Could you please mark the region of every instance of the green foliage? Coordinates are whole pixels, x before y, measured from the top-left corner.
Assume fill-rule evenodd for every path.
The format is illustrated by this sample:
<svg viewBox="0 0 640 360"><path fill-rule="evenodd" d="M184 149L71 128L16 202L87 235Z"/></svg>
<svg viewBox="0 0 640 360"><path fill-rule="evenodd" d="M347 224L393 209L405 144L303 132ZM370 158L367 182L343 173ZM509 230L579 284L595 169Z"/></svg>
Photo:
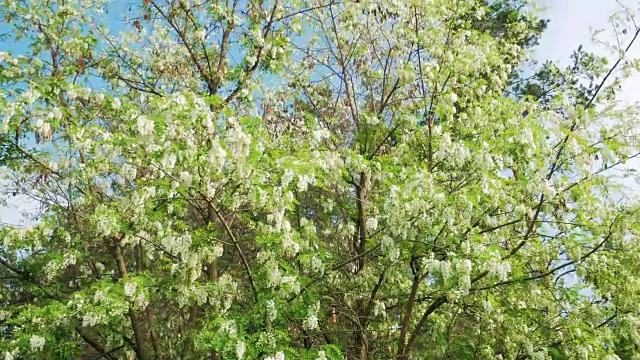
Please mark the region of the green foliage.
<svg viewBox="0 0 640 360"><path fill-rule="evenodd" d="M640 291L638 203L626 185L637 177L628 162L639 155L638 106L623 106L615 100L622 81L636 73L638 62L628 57L626 44L613 44L621 59L611 63L578 47L567 69L546 62L528 78L520 71L547 24L523 1L368 1L319 3L304 1L143 1L130 8L124 31L115 35L103 13L105 3L84 0L36 1L0 1L0 16L13 31L3 40L24 44L26 57L0 52L0 164L7 170L5 182L40 205L31 226L2 226L0 252L0 354L6 359L313 359L630 359L637 358ZM637 29L617 37L633 45ZM614 17L618 29L629 25Z"/></svg>

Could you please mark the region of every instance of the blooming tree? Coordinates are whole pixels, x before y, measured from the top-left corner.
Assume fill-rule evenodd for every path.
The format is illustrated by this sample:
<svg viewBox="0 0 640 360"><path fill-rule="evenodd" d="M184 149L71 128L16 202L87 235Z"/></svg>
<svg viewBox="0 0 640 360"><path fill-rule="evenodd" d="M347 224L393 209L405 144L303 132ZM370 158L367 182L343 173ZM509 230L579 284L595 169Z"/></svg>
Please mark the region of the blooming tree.
<svg viewBox="0 0 640 360"><path fill-rule="evenodd" d="M125 24L106 21L109 3L85 0L3 1L0 10L11 41L26 43L24 54L0 53L0 113L3 162L12 185L6 195L26 194L41 205L30 227L4 226L1 231L0 350L5 358L210 359L572 359L632 357L640 349L638 203L620 177L635 178L627 163L639 154L638 106L621 106L614 97L620 83L640 65L626 54L640 32L628 10L617 15L614 63L578 50L569 69L546 63L531 79L519 72L544 25L522 0L337 1L144 0L130 7Z"/></svg>

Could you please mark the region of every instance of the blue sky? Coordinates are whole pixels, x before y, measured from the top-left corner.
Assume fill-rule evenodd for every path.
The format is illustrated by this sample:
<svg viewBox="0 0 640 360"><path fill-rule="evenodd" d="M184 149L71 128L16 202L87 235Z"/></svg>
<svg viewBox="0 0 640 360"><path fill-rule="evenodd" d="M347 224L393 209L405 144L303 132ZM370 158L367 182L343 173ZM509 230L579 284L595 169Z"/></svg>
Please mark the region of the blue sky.
<svg viewBox="0 0 640 360"><path fill-rule="evenodd" d="M545 9L543 16L551 20L547 31L543 36L539 46L536 50L534 55L536 59L558 61L566 63L571 53L579 44L583 44L586 50L600 54L604 54L602 46L593 45L592 34L594 30L604 30L603 35L612 35L612 28L609 22L609 17L614 13L622 9L621 4L633 10L640 9L640 2L630 0L537 0L539 5ZM619 98L625 102L635 102L640 100L640 78L636 80L627 81L624 85ZM640 57L640 42L631 51L633 57ZM636 15L640 15L640 11L634 11Z"/></svg>
<svg viewBox="0 0 640 360"><path fill-rule="evenodd" d="M635 1L627 0L537 0L539 5L545 8L543 16L551 20L548 30L541 39L540 45L535 51L533 55L536 59L543 61L548 60L567 62L571 53L578 45L583 44L586 49L600 53L602 49L592 45L591 36L593 30L600 29L611 32L611 27L608 22L611 14L620 9L619 2L632 8L640 8L639 4ZM0 206L0 223L19 224L25 221L20 211L35 209L26 198L14 198L8 206ZM637 80L631 80L624 84L622 98L625 102L634 102L640 100L640 76ZM109 18L117 18L119 14L125 14L129 4L129 0L114 0L109 7ZM640 43L632 53L640 58Z"/></svg>
<svg viewBox="0 0 640 360"><path fill-rule="evenodd" d="M588 44L591 40L590 27L604 29L609 29L608 17L619 8L616 0L539 0L539 5L545 8L543 16L551 20L547 31L544 35L536 52L536 57L551 60L567 60L573 48L580 44Z"/></svg>

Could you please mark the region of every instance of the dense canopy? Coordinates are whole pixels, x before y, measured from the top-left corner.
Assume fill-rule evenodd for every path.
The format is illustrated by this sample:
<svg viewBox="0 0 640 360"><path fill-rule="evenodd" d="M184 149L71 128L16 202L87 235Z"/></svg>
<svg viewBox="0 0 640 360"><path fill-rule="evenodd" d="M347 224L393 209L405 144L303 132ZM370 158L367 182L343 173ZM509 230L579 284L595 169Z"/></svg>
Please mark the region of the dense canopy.
<svg viewBox="0 0 640 360"><path fill-rule="evenodd" d="M633 75L640 63L626 55L640 32L629 9L614 16L613 62L578 49L569 68L546 62L529 72L530 56L547 24L526 0L313 0L142 0L129 5L123 21L114 12L123 3L88 0L1 0L2 45L12 44L13 52L0 52L0 159L6 179L5 201L24 194L39 205L28 226L3 225L0 229L0 354L6 359L514 359L637 359L640 352L640 209L630 185L636 176L628 161L640 154L639 107L615 100L621 81Z"/></svg>

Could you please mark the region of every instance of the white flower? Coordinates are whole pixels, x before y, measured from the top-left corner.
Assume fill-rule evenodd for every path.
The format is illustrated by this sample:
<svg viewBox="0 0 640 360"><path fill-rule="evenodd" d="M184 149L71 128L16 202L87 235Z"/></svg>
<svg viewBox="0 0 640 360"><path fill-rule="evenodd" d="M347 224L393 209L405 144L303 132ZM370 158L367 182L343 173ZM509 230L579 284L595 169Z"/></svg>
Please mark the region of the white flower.
<svg viewBox="0 0 640 360"><path fill-rule="evenodd" d="M443 279L445 281L450 277L451 273L451 263L447 261L443 261L439 263L439 269Z"/></svg>
<svg viewBox="0 0 640 360"><path fill-rule="evenodd" d="M226 151L220 144L218 140L214 140L211 147L209 154L209 160L212 164L216 166L220 166L220 167L224 165L226 156Z"/></svg>
<svg viewBox="0 0 640 360"><path fill-rule="evenodd" d="M521 216L525 214L526 214L527 210L525 206L521 204L519 204L519 205L515 207L514 211L516 215Z"/></svg>
<svg viewBox="0 0 640 360"><path fill-rule="evenodd" d="M235 335L236 333L236 329L235 322L232 320L228 320L221 324L220 331L224 333L226 333L230 335Z"/></svg>
<svg viewBox="0 0 640 360"><path fill-rule="evenodd" d="M367 230L371 232L376 230L378 225L378 219L376 218L377 217L367 218L365 226Z"/></svg>
<svg viewBox="0 0 640 360"><path fill-rule="evenodd" d="M148 305L148 301L143 293L139 293L136 297L134 301L134 305L144 310Z"/></svg>
<svg viewBox="0 0 640 360"><path fill-rule="evenodd" d="M378 117L374 115L375 116L364 116L364 118L367 124L374 126L378 124L380 121Z"/></svg>
<svg viewBox="0 0 640 360"><path fill-rule="evenodd" d="M486 153L485 153L480 160L481 165L486 169L489 169L493 167L494 166L494 162L492 157L490 154Z"/></svg>
<svg viewBox="0 0 640 360"><path fill-rule="evenodd" d="M153 133L154 131L154 125L153 121L152 121L143 115L142 115L137 118L137 126L138 132L142 135L149 135Z"/></svg>
<svg viewBox="0 0 640 360"><path fill-rule="evenodd" d="M608 355L602 360L620 360L620 359L617 355L613 354L609 355Z"/></svg>
<svg viewBox="0 0 640 360"><path fill-rule="evenodd" d="M134 282L127 282L124 287L124 294L129 297L132 297L135 293L137 289L137 284Z"/></svg>
<svg viewBox="0 0 640 360"><path fill-rule="evenodd" d="M85 327L91 327L95 325L99 322L100 318L101 317L97 314L92 312L84 315L82 321L82 326Z"/></svg>
<svg viewBox="0 0 640 360"><path fill-rule="evenodd" d="M298 191L301 192L305 192L307 189L309 184L313 184L315 182L314 181L313 177L306 175L303 174L298 176Z"/></svg>
<svg viewBox="0 0 640 360"><path fill-rule="evenodd" d="M389 259L393 262L397 261L400 255L400 250L397 246L393 246L389 251Z"/></svg>
<svg viewBox="0 0 640 360"><path fill-rule="evenodd" d="M446 152L447 151L451 150L451 147L452 143L450 135L448 133L444 133L441 140L440 145L440 149Z"/></svg>
<svg viewBox="0 0 640 360"><path fill-rule="evenodd" d="M66 254L64 257L63 263L62 266L65 267L69 266L70 265L75 265L76 263L76 259L75 255L71 254Z"/></svg>
<svg viewBox="0 0 640 360"><path fill-rule="evenodd" d="M520 137L520 141L524 144L526 144L534 146L534 140L533 133L531 129L527 127L522 130Z"/></svg>
<svg viewBox="0 0 640 360"><path fill-rule="evenodd" d="M217 191L216 186L216 184L210 183L209 182L206 186L205 195L209 198L213 198L215 195Z"/></svg>
<svg viewBox="0 0 640 360"><path fill-rule="evenodd" d="M68 98L71 100L75 100L77 98L78 94L77 90L73 88L72 88L67 91Z"/></svg>
<svg viewBox="0 0 640 360"><path fill-rule="evenodd" d="M168 170L169 170L175 167L175 164L177 159L175 154L173 153L169 153L171 154L165 154L161 162L163 167Z"/></svg>
<svg viewBox="0 0 640 360"><path fill-rule="evenodd" d="M294 172L289 169L285 169L283 175L281 179L282 186L285 187L292 181L294 177Z"/></svg>
<svg viewBox="0 0 640 360"><path fill-rule="evenodd" d="M381 241L381 248L384 250L388 249L394 246L394 243L393 238L392 238L388 236L383 236L382 240Z"/></svg>
<svg viewBox="0 0 640 360"><path fill-rule="evenodd" d="M374 316L378 316L382 314L385 314L386 310L386 307L384 302L379 301L375 301L374 304L373 312Z"/></svg>
<svg viewBox="0 0 640 360"><path fill-rule="evenodd" d="M570 137L572 138L568 141L567 148L568 152L571 154L576 154L580 153L581 149L581 148L578 142L575 138L576 137Z"/></svg>
<svg viewBox="0 0 640 360"><path fill-rule="evenodd" d="M267 282L268 286L272 288L275 287L280 284L282 280L282 276L278 267L278 265L275 261L271 260L269 260L267 264L265 264L266 271L267 275Z"/></svg>
<svg viewBox="0 0 640 360"><path fill-rule="evenodd" d="M179 93L174 93L172 99L172 101L176 104L181 107L185 106L187 102L187 100L183 94Z"/></svg>
<svg viewBox="0 0 640 360"><path fill-rule="evenodd" d="M274 357L268 357L263 360L285 360L285 357L283 352L277 352Z"/></svg>
<svg viewBox="0 0 640 360"><path fill-rule="evenodd" d="M30 339L30 345L32 350L42 351L45 344L45 338L37 335L33 335Z"/></svg>
<svg viewBox="0 0 640 360"><path fill-rule="evenodd" d="M463 242L462 242L461 246L461 250L463 254L468 255L471 249L471 247L469 242L468 240Z"/></svg>
<svg viewBox="0 0 640 360"><path fill-rule="evenodd" d="M245 352L246 350L246 346L243 341L239 341L236 345L236 355L238 360L242 360Z"/></svg>
<svg viewBox="0 0 640 360"><path fill-rule="evenodd" d="M222 256L224 251L224 249L222 245L218 244L215 246L214 247L214 254L216 258L218 258Z"/></svg>
<svg viewBox="0 0 640 360"><path fill-rule="evenodd" d="M318 326L318 318L316 314L312 314L304 321L303 325L306 329L311 330L313 330L317 328Z"/></svg>
<svg viewBox="0 0 640 360"><path fill-rule="evenodd" d="M493 306L491 302L487 300L483 300L482 302L482 306L485 311L487 312L491 312L493 308Z"/></svg>
<svg viewBox="0 0 640 360"><path fill-rule="evenodd" d="M316 144L320 143L322 140L327 139L330 137L330 132L326 129L320 129L318 130L314 130L312 133L313 142Z"/></svg>
<svg viewBox="0 0 640 360"><path fill-rule="evenodd" d="M96 269L99 273L104 271L105 267L105 265L104 264L100 262L96 262L97 263L95 265Z"/></svg>
<svg viewBox="0 0 640 360"><path fill-rule="evenodd" d="M300 292L300 284L295 276L285 276L281 278L281 283L284 287L284 285L288 285L290 292L296 294Z"/></svg>
<svg viewBox="0 0 640 360"><path fill-rule="evenodd" d="M114 109L116 109L120 108L121 104L121 102L118 98L114 98L112 101L112 105Z"/></svg>
<svg viewBox="0 0 640 360"><path fill-rule="evenodd" d="M206 32L203 28L202 30L196 31L194 35L195 35L195 37L201 41L204 41L206 37Z"/></svg>
<svg viewBox="0 0 640 360"><path fill-rule="evenodd" d="M508 277L508 275L511 271L510 263L506 262L502 262L497 268L496 271L498 278L502 281L506 281Z"/></svg>
<svg viewBox="0 0 640 360"><path fill-rule="evenodd" d="M556 195L556 191L555 189L549 181L545 180L543 184L542 183L541 191L542 193L547 199L552 198Z"/></svg>
<svg viewBox="0 0 640 360"><path fill-rule="evenodd" d="M122 176L126 179L130 181L136 178L137 169L129 164L125 163L120 167Z"/></svg>
<svg viewBox="0 0 640 360"><path fill-rule="evenodd" d="M285 234L282 244L283 249L285 254L289 255L290 256L295 256L300 251L300 247L298 243L292 240L291 235L289 234Z"/></svg>
<svg viewBox="0 0 640 360"><path fill-rule="evenodd" d="M275 306L275 301L271 299L269 301L268 299L266 305L267 317L269 321L273 321L276 319L277 315L277 310Z"/></svg>
<svg viewBox="0 0 640 360"><path fill-rule="evenodd" d="M34 103L40 96L40 94L37 90L33 89L29 89L23 93L22 96L26 103L30 105Z"/></svg>
<svg viewBox="0 0 640 360"><path fill-rule="evenodd" d="M457 94L453 93L452 92L449 96L452 103L453 103L457 102L458 98Z"/></svg>
<svg viewBox="0 0 640 360"><path fill-rule="evenodd" d="M458 266L457 266L461 273L470 274L473 266L473 264L470 259L465 259L459 263L458 262ZM510 266L509 269L510 271Z"/></svg>
<svg viewBox="0 0 640 360"><path fill-rule="evenodd" d="M318 300L317 302L310 307L308 311L308 316L303 323L303 327L304 327L309 330L313 330L317 328L318 326L318 320L317 313L318 313L320 309L320 304Z"/></svg>
<svg viewBox="0 0 640 360"><path fill-rule="evenodd" d="M43 273L45 274L45 279L46 277L47 281L51 281L58 273L60 269L60 263L54 260L51 260L45 265Z"/></svg>
<svg viewBox="0 0 640 360"><path fill-rule="evenodd" d="M100 290L99 290L95 293L94 297L94 301L97 302L99 302L105 300L106 298L104 291Z"/></svg>
<svg viewBox="0 0 640 360"><path fill-rule="evenodd" d="M42 119L38 119L37 123L38 125L38 129L37 131L43 140L47 140L51 138L52 134L52 130L51 126L48 122L44 122Z"/></svg>
<svg viewBox="0 0 640 360"><path fill-rule="evenodd" d="M325 351L319 351L316 360L327 360L326 353L325 355Z"/></svg>
<svg viewBox="0 0 640 360"><path fill-rule="evenodd" d="M11 352L7 351L5 351L4 355L5 355L4 359L7 360L13 360L16 358L17 358L19 352L19 348L14 348Z"/></svg>
<svg viewBox="0 0 640 360"><path fill-rule="evenodd" d="M192 182L192 177L190 173L186 171L184 171L180 173L180 179L185 186L190 186Z"/></svg>
<svg viewBox="0 0 640 360"><path fill-rule="evenodd" d="M63 117L63 113L61 111L58 107L55 107L47 114L46 118L49 119L53 119L58 120L62 118Z"/></svg>
<svg viewBox="0 0 640 360"><path fill-rule="evenodd" d="M214 125L212 116L209 114L207 114L205 118L202 121L202 125L207 128L208 132L211 134L215 131L215 127Z"/></svg>
<svg viewBox="0 0 640 360"><path fill-rule="evenodd" d="M323 272L324 270L324 266L321 259L315 255L311 258L310 263L310 264L312 271L317 272Z"/></svg>

